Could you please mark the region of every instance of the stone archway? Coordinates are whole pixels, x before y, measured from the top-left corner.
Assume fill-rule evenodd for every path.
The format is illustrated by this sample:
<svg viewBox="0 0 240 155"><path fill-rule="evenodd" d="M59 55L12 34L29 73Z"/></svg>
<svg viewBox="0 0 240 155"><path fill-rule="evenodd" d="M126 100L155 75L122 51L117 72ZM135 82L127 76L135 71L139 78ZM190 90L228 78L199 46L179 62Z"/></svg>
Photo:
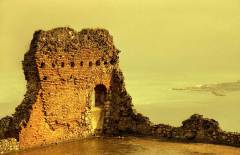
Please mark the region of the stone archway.
<svg viewBox="0 0 240 155"><path fill-rule="evenodd" d="M95 86L94 91L92 94L93 97L92 98L91 112L92 116L91 123L92 121L92 131L96 133L98 133L102 131L104 118L104 104L106 100L107 91L106 87L102 84L100 84Z"/></svg>
<svg viewBox="0 0 240 155"><path fill-rule="evenodd" d="M98 84L100 85L96 85L95 89L94 87L95 96L94 94L95 98L95 107L100 107L104 106L104 103L106 99L107 90L105 86L102 84Z"/></svg>

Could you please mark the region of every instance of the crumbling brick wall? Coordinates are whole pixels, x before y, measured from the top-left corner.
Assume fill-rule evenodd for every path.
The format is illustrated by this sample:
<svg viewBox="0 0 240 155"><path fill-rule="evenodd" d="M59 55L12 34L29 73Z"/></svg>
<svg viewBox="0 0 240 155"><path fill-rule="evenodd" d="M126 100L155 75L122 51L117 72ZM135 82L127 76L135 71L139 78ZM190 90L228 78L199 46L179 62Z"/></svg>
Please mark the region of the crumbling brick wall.
<svg viewBox="0 0 240 155"><path fill-rule="evenodd" d="M136 123L137 119L140 119L140 115L133 114L131 98L127 93L124 85L123 76L119 69L118 58L118 51L113 44L113 39L107 30L101 29L87 29L77 32L69 28L57 28L49 31L39 31L35 32L29 51L24 56L23 66L25 77L27 81L27 92L23 101L16 109L16 111L11 120L8 133L5 133L5 138L14 137L19 139L20 148L25 148L53 143L86 137L94 134L91 122L91 97L95 87L100 84L105 86L107 91L107 95L104 107L103 134L112 134L127 131L135 132L139 127ZM144 123L148 123L148 119L144 118Z"/></svg>
<svg viewBox="0 0 240 155"><path fill-rule="evenodd" d="M213 119L204 118L203 116L198 114L195 114L186 120L182 122L182 126L178 127L173 127L168 125L160 124L152 126L152 135L155 137L163 138L169 140L175 140L189 142L199 142L208 143L221 144L235 146L240 147L240 135L239 133L229 132L223 131L220 127L218 122Z"/></svg>
<svg viewBox="0 0 240 155"><path fill-rule="evenodd" d="M109 110L106 111L110 112L106 114L106 121L104 131L105 134L122 135L126 134L145 135L151 135L151 127L152 123L150 122L149 118L144 116L141 114L136 112L136 111L133 107L132 98L128 93L125 86L124 77L122 72L119 68L115 68L113 71L112 75L111 84L111 91L110 95L111 105L109 106Z"/></svg>

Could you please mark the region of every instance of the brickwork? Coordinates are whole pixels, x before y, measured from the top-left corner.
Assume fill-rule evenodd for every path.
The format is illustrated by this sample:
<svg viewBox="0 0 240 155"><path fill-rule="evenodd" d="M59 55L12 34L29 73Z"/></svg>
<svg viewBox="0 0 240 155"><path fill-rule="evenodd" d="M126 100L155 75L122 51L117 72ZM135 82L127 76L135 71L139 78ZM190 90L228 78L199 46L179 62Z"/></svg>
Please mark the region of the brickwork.
<svg viewBox="0 0 240 155"><path fill-rule="evenodd" d="M116 76L122 75L119 68L118 61L118 55L119 51L114 47L112 37L107 30L101 29L87 29L77 32L69 28L57 28L49 31L36 31L33 37L29 51L24 56L23 66L25 77L27 81L27 92L23 101L16 109L16 111L12 118L8 132L5 133L5 137L13 137L19 140L20 148L26 148L54 143L87 137L96 134L104 134L119 133L119 131L130 130L130 128L122 128L120 124L127 120L128 126L132 123L134 114L132 108L131 100L124 103L123 101L129 98L124 87L124 82L118 83ZM105 91L103 105L96 107L94 99L95 88L100 85L104 87ZM122 116L116 108L128 113L122 120ZM124 100L120 102L116 101L116 98ZM125 92L118 92L117 90L122 91L123 88Z"/></svg>

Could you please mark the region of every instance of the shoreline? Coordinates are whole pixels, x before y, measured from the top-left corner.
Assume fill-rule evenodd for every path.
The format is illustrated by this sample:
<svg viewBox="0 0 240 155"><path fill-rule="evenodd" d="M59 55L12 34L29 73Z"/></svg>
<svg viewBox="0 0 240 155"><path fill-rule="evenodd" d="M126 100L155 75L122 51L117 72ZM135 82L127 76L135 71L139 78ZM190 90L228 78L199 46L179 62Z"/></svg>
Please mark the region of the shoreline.
<svg viewBox="0 0 240 155"><path fill-rule="evenodd" d="M146 138L158 140L162 142L180 143L191 144L199 143L206 144L220 145L225 146L229 146L239 148L240 146L240 134L236 132L227 132L220 129L218 122L212 119L205 118L201 115L195 114L188 119L182 122L182 126L178 127L174 127L169 125L161 124L152 125L150 130L146 134L126 132L119 134L104 134L92 136L87 137L83 139L78 139L56 143L57 144L67 143L75 141L80 141L86 139L96 138L105 139L109 138L122 139L134 137L142 139ZM0 152L1 154L10 152L15 151L28 150L30 149L19 149L19 143L16 139L12 138L7 138L9 139L4 139L0 140ZM55 144L45 145L33 147L33 148L37 148L51 146Z"/></svg>
<svg viewBox="0 0 240 155"><path fill-rule="evenodd" d="M92 137L85 139L72 141L64 142L58 144L54 144L42 147L36 147L25 150L21 150L17 152L15 151L7 153L10 155L34 155L43 154L47 152L50 154L73 154L81 152L82 155L89 154L97 154L95 153L102 154L104 153L119 154L123 153L128 154L159 154L159 153L175 155L183 155L214 154L231 155L240 153L239 147L226 146L222 145L199 143L194 143L180 142L168 141L161 139L145 136L144 137L140 136L135 136L113 137L108 137L102 136L100 137Z"/></svg>

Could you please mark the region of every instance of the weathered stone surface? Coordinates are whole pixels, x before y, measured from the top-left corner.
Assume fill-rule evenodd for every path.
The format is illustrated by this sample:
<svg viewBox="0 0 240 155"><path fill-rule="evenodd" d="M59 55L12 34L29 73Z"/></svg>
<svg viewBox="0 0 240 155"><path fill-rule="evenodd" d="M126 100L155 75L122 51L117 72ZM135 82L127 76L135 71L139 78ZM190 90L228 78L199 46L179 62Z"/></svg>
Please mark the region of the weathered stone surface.
<svg viewBox="0 0 240 155"><path fill-rule="evenodd" d="M12 117L8 117L2 120L4 124L0 133L1 138L13 137L19 140L19 144L21 149L76 139L82 138L96 134L102 134L137 133L142 133L146 134L150 129L149 120L141 115L135 114L132 109L132 101L125 88L123 76L118 64L118 51L113 44L113 39L107 30L101 29L87 29L77 32L70 28L57 28L47 31L36 31L31 42L30 49L24 56L23 67L25 78L27 81L27 91L23 102L17 107L15 112Z"/></svg>
<svg viewBox="0 0 240 155"><path fill-rule="evenodd" d="M11 116L7 116L3 118L0 120L0 139L4 139L4 138L8 137L8 134L7 136L10 124L12 121L12 117Z"/></svg>
<svg viewBox="0 0 240 155"><path fill-rule="evenodd" d="M19 145L16 139L12 138L8 138L10 139L6 139L0 140L0 154L6 153L11 151L15 151L19 150Z"/></svg>
<svg viewBox="0 0 240 155"><path fill-rule="evenodd" d="M115 135L124 134L142 134L146 135L150 134L151 128L151 124L148 118L143 116L142 115L138 113L134 113L133 107L132 100L131 96L127 93L125 86L124 79L122 72L118 68L113 70L111 85L111 91L110 98L112 105L110 105L109 109L110 115L106 117L105 132L107 134L111 134Z"/></svg>
<svg viewBox="0 0 240 155"><path fill-rule="evenodd" d="M127 134L163 137L170 139L177 139L198 142L217 143L238 146L240 141L239 134L231 133L222 131L215 120L203 118L201 115L194 115L189 119L183 122L182 127L173 127L163 124L153 125L148 118L136 112L133 108L132 99L125 88L124 77L119 67L119 50L115 48L112 37L107 30L101 29L87 29L77 32L70 28L63 27L54 29L47 31L36 31L33 36L29 51L24 55L23 68L27 83L27 91L24 99L21 104L17 107L15 113L0 120L0 139L15 138L18 142L5 140L1 143L5 145L12 144L16 149L18 145L22 149L88 137L94 135L127 135ZM0 147L4 152L10 150Z"/></svg>
<svg viewBox="0 0 240 155"><path fill-rule="evenodd" d="M167 125L160 124L158 125L154 125L152 128L152 132L153 136L177 140L181 140L193 142L199 142L212 143L229 145L236 146L240 146L240 134L238 133L226 132L221 130L219 126L218 122L212 119L205 118L204 119L202 115L194 114L188 119L182 122L182 126L178 127L174 127Z"/></svg>

